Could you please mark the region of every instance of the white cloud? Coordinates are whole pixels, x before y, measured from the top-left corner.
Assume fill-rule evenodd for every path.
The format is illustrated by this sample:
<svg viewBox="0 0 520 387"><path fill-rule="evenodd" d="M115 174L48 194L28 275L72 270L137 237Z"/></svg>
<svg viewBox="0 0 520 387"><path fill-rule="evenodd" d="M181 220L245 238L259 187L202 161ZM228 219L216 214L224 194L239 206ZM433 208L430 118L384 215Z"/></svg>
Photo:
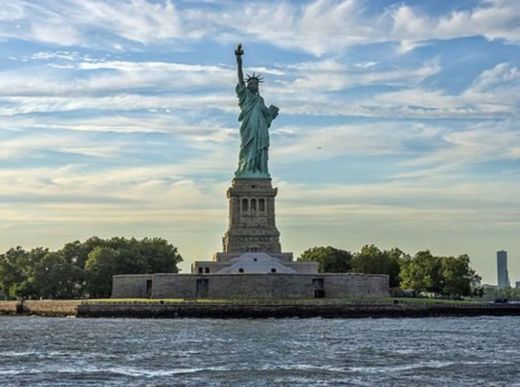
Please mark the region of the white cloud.
<svg viewBox="0 0 520 387"><path fill-rule="evenodd" d="M365 2L360 0L327 1L317 0L306 2L247 2L238 4L225 2L203 10L194 7L187 3L180 9L168 0L156 2L137 0L115 2L70 0L47 0L45 5L18 0L12 0L0 15L3 21L0 31L0 37L40 41L66 46L100 46L110 49L120 50L130 42L149 44L169 41L175 45L185 44L187 40L194 40L209 37L219 41L234 42L244 38L267 42L282 48L300 50L320 56L326 53L335 53L353 45L380 42L398 42L400 52L406 52L429 40L436 39L449 39L472 36L483 36L489 39L502 39L515 43L520 43L519 6L515 0L482 1L470 9L433 16L424 13L418 8L404 4L392 6L376 14L368 13Z"/></svg>
<svg viewBox="0 0 520 387"><path fill-rule="evenodd" d="M347 116L428 118L452 117L483 118L511 117L517 114L520 91L519 69L507 63L501 63L490 69L483 71L469 87L459 94L450 95L439 89L425 88L422 83L430 77L439 74L442 69L437 57L415 67L379 69L377 65L362 68L347 65L331 59L263 69L265 73L270 73L272 78L263 89L264 96L272 103L282 107L282 114ZM13 70L0 73L0 102L0 114L7 115L25 114L33 112L60 112L87 109L96 109L100 111L125 110L183 111L186 115L214 108L230 114L237 114L236 99L232 90L236 75L231 68L213 65L191 65L180 63L155 62L101 61L91 58L87 61L68 62L75 66L73 72L66 70L54 71L50 69L37 71L32 68L19 71ZM351 86L393 86L391 91L382 91L365 96L352 97L329 93L335 91L348 90Z"/></svg>
<svg viewBox="0 0 520 387"><path fill-rule="evenodd" d="M473 88L474 90L489 91L490 88L495 86L501 84L515 83L517 86L520 82L520 71L517 67L513 67L507 63L500 63L493 68L482 72L474 83Z"/></svg>
<svg viewBox="0 0 520 387"><path fill-rule="evenodd" d="M415 8L402 4L389 13L393 20L392 35L401 40L410 42L434 39L448 39L472 36L483 36L490 40L497 39L505 39L516 43L520 43L520 27L518 20L520 8L516 0L492 0L482 2L471 10L453 11L447 15L441 15L435 18L422 13Z"/></svg>
<svg viewBox="0 0 520 387"><path fill-rule="evenodd" d="M405 152L403 142L405 138L412 140L423 135L422 125L404 125L400 123L375 123L371 125L364 124L327 126L282 127L278 130L287 133L292 133L288 136L281 136L278 140L280 144L272 149L273 158L275 163L286 162L295 163L302 159L321 160L332 159L339 156L350 155L362 155L369 156L399 154Z"/></svg>
<svg viewBox="0 0 520 387"><path fill-rule="evenodd" d="M25 61L29 60L49 60L58 59L70 61L75 61L80 59L81 57L78 52L62 51L40 51L33 54L27 58L21 58Z"/></svg>
<svg viewBox="0 0 520 387"><path fill-rule="evenodd" d="M200 87L211 88L221 87L225 84L231 88L235 81L235 73L229 68L218 66L191 65L179 63L155 62L96 61L95 61L81 61L74 66L75 72L49 69L38 67L39 71L34 71L33 67L21 70L11 70L0 73L0 95L9 96L41 96L45 95L56 96L64 95L69 96L105 93L112 94L116 92L141 88L153 88L153 92L169 91L173 92ZM46 53L45 57L59 56L63 57L63 53L51 54Z"/></svg>
<svg viewBox="0 0 520 387"><path fill-rule="evenodd" d="M287 134L276 137L277 144L271 151L273 163L277 165L297 165L301 160L312 161L333 160L342 157L355 158L361 156L372 161L363 161L367 165L380 165L384 179L397 180L437 179L438 177L465 176L469 179L474 178L479 165L495 164L501 166L503 162L520 161L520 134L518 125L515 120L486 121L478 123L469 121L456 124L410 122L398 120L389 122L380 121L353 125L288 127L279 129ZM507 179L515 170L505 164L501 170L493 174L500 179ZM394 161L391 165L382 164L380 156L391 156Z"/></svg>
<svg viewBox="0 0 520 387"><path fill-rule="evenodd" d="M362 67L354 65L355 69L337 61L328 59L323 61L302 63L297 65L289 66L289 69L294 69L295 71L287 71L288 76L295 77L294 81L280 81L281 87L270 86L268 90L280 93L288 93L296 95L306 91L323 92L344 90L354 86L380 85L379 86L387 85L399 86L416 84L431 76L438 74L441 70L438 57L422 64L419 68L403 68L381 69L375 68L375 62L371 62L369 66Z"/></svg>
<svg viewBox="0 0 520 387"><path fill-rule="evenodd" d="M46 42L66 46L78 45L83 46L104 46L108 44L103 37L103 33L114 35L120 38L145 44L150 42L171 38L179 38L185 34L180 28L180 20L174 5L171 1L160 3L139 0L123 1L119 2L67 0L48 0L43 4L18 0L12 0L10 7L3 12L4 27L0 27L0 37L14 38Z"/></svg>
<svg viewBox="0 0 520 387"><path fill-rule="evenodd" d="M518 113L518 104L520 100L520 73L518 69L506 63L501 63L490 69L483 71L467 89L458 94L448 94L442 90L438 89L425 88L419 85L415 86L411 84L396 91L381 92L372 97L360 99L353 102L358 109L360 115L391 117L439 118L443 117L450 118L479 118L490 119L515 117ZM417 77L423 73L427 75L430 70L426 67L417 71ZM384 74L379 82L384 83ZM375 79L379 78L376 74Z"/></svg>
<svg viewBox="0 0 520 387"><path fill-rule="evenodd" d="M367 61L369 62L365 62L357 63L353 66L357 67L362 68L364 69L373 67L377 65L379 63L376 61Z"/></svg>
<svg viewBox="0 0 520 387"><path fill-rule="evenodd" d="M24 169L16 171L0 171L0 196L5 204L1 206L4 222L65 222L78 224L108 222L112 224L185 221L188 228L201 220L222 223L226 208L224 191L228 185L227 181L220 182L188 179L178 176L176 166L135 167L128 167L99 172L87 172L77 167ZM310 218L316 225L334 222L352 222L358 219L366 222L372 219L412 224L426 223L443 225L464 224L486 221L488 226L514 220L510 211L520 210L520 186L517 181L504 190L494 181L471 181L457 175L423 179L396 179L386 182L359 184L327 184L275 182L282 193L278 201L279 214L286 222L292 219Z"/></svg>
<svg viewBox="0 0 520 387"><path fill-rule="evenodd" d="M301 50L320 56L326 53L334 53L354 45L381 42L398 42L402 53L407 52L433 39L449 39L472 36L483 36L489 39L502 39L516 43L520 43L520 26L517 21L520 11L516 0L483 1L471 9L435 16L424 14L417 8L402 4L396 7L391 6L379 14L368 14L363 1L350 0L342 1L331 1L317 0L309 2L292 4L286 3L264 3L248 4L242 9L221 14L198 15L202 19L206 18L220 28L232 26L237 35L232 37L236 40L239 35L238 31L244 32L258 40L265 41L283 48Z"/></svg>
<svg viewBox="0 0 520 387"><path fill-rule="evenodd" d="M435 168L429 172L445 173L461 170L468 166L496 161L519 160L518 149L520 145L520 134L518 126L513 120L495 123L478 123L461 130L455 131L445 128L441 134L444 145L433 152L422 155L414 159L407 160L399 163L409 169L414 167ZM504 168L500 175L508 171Z"/></svg>
<svg viewBox="0 0 520 387"><path fill-rule="evenodd" d="M73 134L65 135L61 133L41 133L37 135L31 134L23 135L8 139L0 140L0 159L16 160L30 155L38 151L48 151L98 157L108 157L120 151L124 144L117 146L114 144L85 143L81 137Z"/></svg>
<svg viewBox="0 0 520 387"><path fill-rule="evenodd" d="M143 0L131 0L133 1L115 2L91 1L87 2L81 1L73 1L74 9L72 16L75 20L83 20L84 23L88 23L102 30L107 30L126 39L143 43L170 38L182 37L185 31L181 31L179 16L175 7L171 1L167 1L163 3L151 2Z"/></svg>
<svg viewBox="0 0 520 387"><path fill-rule="evenodd" d="M0 115L6 115L25 114L39 112L63 112L81 110L96 109L100 115L102 111L126 111L146 109L151 111L155 110L170 111L187 110L193 114L209 108L232 112L237 110L235 97L224 93L215 93L200 97L189 94L179 94L171 96L151 96L132 94L119 94L103 97L80 97L76 98L64 97L14 97L0 99Z"/></svg>

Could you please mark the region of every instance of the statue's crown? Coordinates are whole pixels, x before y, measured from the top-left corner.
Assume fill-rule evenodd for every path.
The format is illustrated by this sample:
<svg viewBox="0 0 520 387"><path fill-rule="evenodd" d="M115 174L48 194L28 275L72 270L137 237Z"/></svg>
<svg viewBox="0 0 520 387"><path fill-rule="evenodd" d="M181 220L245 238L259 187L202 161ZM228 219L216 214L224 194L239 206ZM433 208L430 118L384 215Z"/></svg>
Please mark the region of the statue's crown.
<svg viewBox="0 0 520 387"><path fill-rule="evenodd" d="M257 81L255 82L262 83L263 81L263 79L261 75L259 74L255 74L254 71L252 75L247 74L247 80L246 80L248 83L252 81Z"/></svg>

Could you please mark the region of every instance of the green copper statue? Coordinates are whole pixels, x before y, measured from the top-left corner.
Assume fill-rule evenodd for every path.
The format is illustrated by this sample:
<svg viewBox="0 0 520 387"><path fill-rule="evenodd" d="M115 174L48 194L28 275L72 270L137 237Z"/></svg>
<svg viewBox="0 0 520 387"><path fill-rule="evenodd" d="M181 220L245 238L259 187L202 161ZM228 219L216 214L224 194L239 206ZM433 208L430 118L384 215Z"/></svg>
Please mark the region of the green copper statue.
<svg viewBox="0 0 520 387"><path fill-rule="evenodd" d="M268 109L259 93L259 83L263 81L260 76L254 74L248 77L245 84L242 67L242 56L244 52L239 42L235 51L238 71L238 83L236 87L236 91L239 101L241 112L238 119L241 123L240 130L241 142L238 168L235 174L235 178L270 178L268 171L268 166L269 128L273 119L277 117L279 109L272 104Z"/></svg>

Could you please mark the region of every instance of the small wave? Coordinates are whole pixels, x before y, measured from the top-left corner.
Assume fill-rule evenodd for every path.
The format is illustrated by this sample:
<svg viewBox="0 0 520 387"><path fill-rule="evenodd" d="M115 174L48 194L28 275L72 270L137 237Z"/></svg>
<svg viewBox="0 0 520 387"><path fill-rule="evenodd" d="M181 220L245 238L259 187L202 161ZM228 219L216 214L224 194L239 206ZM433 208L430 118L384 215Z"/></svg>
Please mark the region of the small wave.
<svg viewBox="0 0 520 387"><path fill-rule="evenodd" d="M0 375L19 375L42 374L79 374L95 376L99 374L107 374L149 378L158 377L163 377L212 371L224 371L229 369L222 367L190 368L180 368L168 370L154 370L129 367L109 367L105 368L97 367L78 367L77 368L67 367L56 369L51 368L45 369L33 369L23 368L0 370Z"/></svg>
<svg viewBox="0 0 520 387"><path fill-rule="evenodd" d="M67 352L57 351L44 352L40 351L7 351L3 352L0 352L0 358L3 357L25 357L29 356L34 357L34 356L38 357L43 356L47 357L54 356L68 356L72 353Z"/></svg>
<svg viewBox="0 0 520 387"><path fill-rule="evenodd" d="M290 367L286 368L281 367L277 367L278 369L282 369L288 371L295 370L316 371L338 372L344 372L348 371L348 368L339 367L335 367L326 365L319 366L303 364L295 364Z"/></svg>
<svg viewBox="0 0 520 387"><path fill-rule="evenodd" d="M128 376L139 377L159 377L172 376L184 374L190 374L202 372L215 371L227 371L230 369L226 367L211 367L189 368L180 368L165 370L156 370L144 369L128 367L113 367L111 368L103 369L100 371L106 372L110 372Z"/></svg>
<svg viewBox="0 0 520 387"><path fill-rule="evenodd" d="M411 364L392 366L386 366L364 367L350 367L349 370L353 372L372 373L385 373L398 372L416 369L429 368L442 368L457 364L457 362L447 361L428 361L426 362L420 362L415 364Z"/></svg>
<svg viewBox="0 0 520 387"><path fill-rule="evenodd" d="M0 370L0 375L15 375L22 374L25 372L18 370Z"/></svg>
<svg viewBox="0 0 520 387"><path fill-rule="evenodd" d="M0 357L17 357L32 356L41 354L42 352L31 351L23 352L9 351L5 351L7 352L0 352Z"/></svg>

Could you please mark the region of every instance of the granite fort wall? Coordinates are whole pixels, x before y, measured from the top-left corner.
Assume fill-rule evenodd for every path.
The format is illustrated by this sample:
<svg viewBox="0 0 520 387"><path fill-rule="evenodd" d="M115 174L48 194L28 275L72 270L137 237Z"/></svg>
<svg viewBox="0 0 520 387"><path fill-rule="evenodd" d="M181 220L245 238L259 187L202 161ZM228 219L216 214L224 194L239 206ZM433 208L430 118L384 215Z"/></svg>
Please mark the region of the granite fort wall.
<svg viewBox="0 0 520 387"><path fill-rule="evenodd" d="M389 280L387 275L357 274L264 274L169 274L163 274L145 275L124 275L114 276L112 298L181 298L185 299L204 298L215 298L290 299L322 297L327 298L339 298L355 296L389 296ZM145 292L147 281L150 288L151 292Z"/></svg>
<svg viewBox="0 0 520 387"><path fill-rule="evenodd" d="M114 275L113 277L112 298L149 298L151 295L151 282L153 275L149 274L137 275Z"/></svg>

